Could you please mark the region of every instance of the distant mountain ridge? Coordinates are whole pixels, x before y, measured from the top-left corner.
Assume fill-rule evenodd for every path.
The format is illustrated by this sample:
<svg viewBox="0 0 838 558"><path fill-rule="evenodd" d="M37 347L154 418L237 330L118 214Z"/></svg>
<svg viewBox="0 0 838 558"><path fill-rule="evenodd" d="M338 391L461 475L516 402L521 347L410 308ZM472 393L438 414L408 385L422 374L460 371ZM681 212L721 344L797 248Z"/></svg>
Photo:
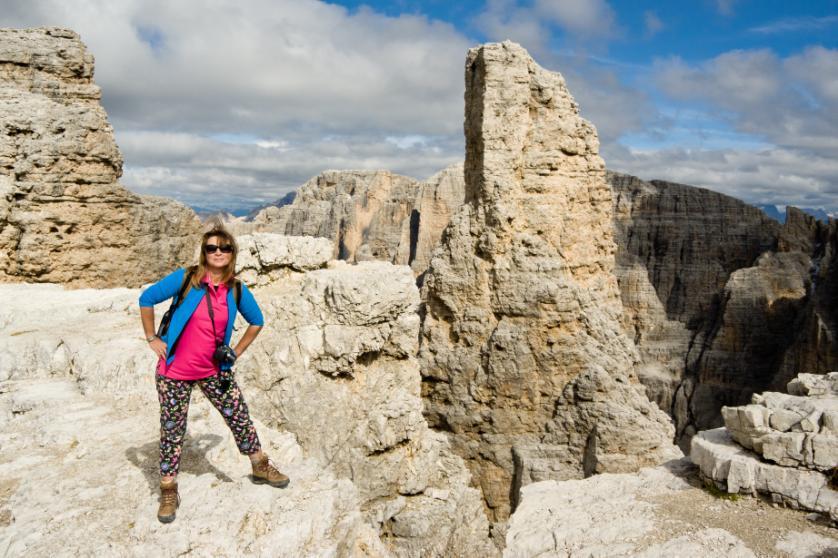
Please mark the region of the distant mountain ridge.
<svg viewBox="0 0 838 558"><path fill-rule="evenodd" d="M784 224L786 220L788 206L781 210L777 205L769 204L755 204L755 207L763 211L766 215L782 224ZM807 214L824 223L828 223L830 218L836 219L836 215L831 215L821 208L812 208L800 207L798 209Z"/></svg>

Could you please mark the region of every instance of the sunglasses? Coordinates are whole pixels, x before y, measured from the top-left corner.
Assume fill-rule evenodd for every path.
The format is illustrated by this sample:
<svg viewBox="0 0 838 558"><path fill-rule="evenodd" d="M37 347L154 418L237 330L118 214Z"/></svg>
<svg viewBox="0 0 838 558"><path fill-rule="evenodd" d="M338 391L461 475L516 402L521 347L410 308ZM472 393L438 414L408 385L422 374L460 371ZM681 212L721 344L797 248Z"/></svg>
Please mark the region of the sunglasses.
<svg viewBox="0 0 838 558"><path fill-rule="evenodd" d="M206 253L210 254L215 253L218 249L223 253L233 253L233 246L229 244L222 245L220 246L212 244L207 244L204 249Z"/></svg>

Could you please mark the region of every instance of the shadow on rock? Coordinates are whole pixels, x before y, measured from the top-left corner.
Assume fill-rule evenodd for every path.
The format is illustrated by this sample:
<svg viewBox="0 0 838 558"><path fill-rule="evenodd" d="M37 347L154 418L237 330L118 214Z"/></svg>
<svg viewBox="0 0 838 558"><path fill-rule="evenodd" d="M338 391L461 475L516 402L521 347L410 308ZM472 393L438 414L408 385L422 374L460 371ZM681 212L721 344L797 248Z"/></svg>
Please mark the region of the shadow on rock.
<svg viewBox="0 0 838 558"><path fill-rule="evenodd" d="M208 473L212 474L222 482L233 482L232 478L209 462L206 456L209 451L223 440L222 436L211 434L203 434L194 438L187 434L184 444L179 470L180 473L187 472L197 476ZM129 447L125 453L127 460L140 470L148 483L150 492L155 494L159 489L160 474L159 469L159 443L155 441L136 447Z"/></svg>

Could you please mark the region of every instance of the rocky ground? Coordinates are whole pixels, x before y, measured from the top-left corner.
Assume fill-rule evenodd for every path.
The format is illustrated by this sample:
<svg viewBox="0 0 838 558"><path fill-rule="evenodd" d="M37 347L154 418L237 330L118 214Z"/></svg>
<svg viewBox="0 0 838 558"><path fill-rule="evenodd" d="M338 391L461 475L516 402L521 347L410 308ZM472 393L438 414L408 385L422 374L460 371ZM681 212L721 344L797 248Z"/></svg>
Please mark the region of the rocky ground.
<svg viewBox="0 0 838 558"><path fill-rule="evenodd" d="M264 446L292 482L285 490L250 484L248 460L239 456L222 420L197 391L193 398L181 482L182 506L173 525L157 523L157 403L151 376L151 356L146 354L133 310L138 290L66 290L57 285L2 285L0 292L10 302L0 315L0 363L4 372L0 394L0 555L113 556L154 555L235 556L387 556L394 552L412 556L447 556L452 554L406 550L403 541L394 546L386 531L370 520L369 485L361 481L364 459L357 461L350 475L334 464L325 467L313 430L299 429L294 419L273 428L258 381L245 385ZM815 516L744 496L734 501L714 496L700 487L695 469L682 463L631 474L601 474L584 480L535 482L523 487L521 502L506 527L497 529L508 556L821 556L838 555L838 533ZM434 513L454 518L428 506L426 512L403 515L399 533L418 532ZM448 549L460 556L488 556L473 542L454 542ZM242 371L251 368L267 346L243 357ZM293 394L279 396L281 408L293 411ZM347 400L331 395L335 413L342 413ZM442 504L448 501L440 491L425 490Z"/></svg>
<svg viewBox="0 0 838 558"><path fill-rule="evenodd" d="M376 533L362 521L357 491L349 480L336 478L305 457L293 434L271 430L256 422L265 450L293 480L285 490L250 483L248 459L240 456L222 419L201 394L194 393L179 483L182 502L175 523L164 525L157 522L158 486L157 458L158 406L153 391L142 396L82 395L74 381L41 379L3 382L0 386L0 415L4 424L0 438L0 553L4 556L261 556L388 556Z"/></svg>
<svg viewBox="0 0 838 558"><path fill-rule="evenodd" d="M232 556L385 556L389 554L375 531L363 521L358 491L348 479L339 479L306 456L293 435L256 424L267 451L293 482L284 490L251 484L247 460L239 455L218 413L196 391L190 408L189 429L180 479L181 507L173 525L157 523L157 404L153 393L123 396L82 394L75 381L60 379L7 380L0 385L0 415L4 424L0 438L0 554L7 556L145 556L149 555ZM545 481L524 486L522 502L509 521L505 557L560 556L761 556L794 557L838 556L838 533L822 516L780 507L759 499L742 496L734 500L712 494L702 486L696 469L685 460L631 474L606 474L579 481Z"/></svg>
<svg viewBox="0 0 838 558"><path fill-rule="evenodd" d="M506 539L507 546L504 556L511 558L542 556L628 556L660 557L669 556L796 557L838 556L838 533L823 516L779 507L764 500L742 496L734 499L706 489L699 478L698 470L685 459L654 468L643 469L639 474L605 474L578 481L544 481L523 487L522 503L511 518Z"/></svg>

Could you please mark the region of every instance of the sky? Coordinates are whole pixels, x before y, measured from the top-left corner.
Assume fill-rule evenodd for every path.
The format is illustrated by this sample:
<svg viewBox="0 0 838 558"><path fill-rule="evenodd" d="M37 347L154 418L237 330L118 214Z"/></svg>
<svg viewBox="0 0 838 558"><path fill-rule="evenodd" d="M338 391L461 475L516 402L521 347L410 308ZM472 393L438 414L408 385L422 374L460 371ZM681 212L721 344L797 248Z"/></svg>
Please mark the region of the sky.
<svg viewBox="0 0 838 558"><path fill-rule="evenodd" d="M693 0L688 2L593 0L334 1L304 0L0 0L0 27L63 26L77 31L96 59L95 77L125 162L121 183L136 193L169 196L195 207L241 211L275 200L326 169L384 169L422 179L464 158L463 116L464 64L467 49L485 42L512 40L524 46L541 66L563 74L585 117L597 127L607 168L645 178L669 180L717 190L755 204L798 205L838 213L838 0Z"/></svg>

